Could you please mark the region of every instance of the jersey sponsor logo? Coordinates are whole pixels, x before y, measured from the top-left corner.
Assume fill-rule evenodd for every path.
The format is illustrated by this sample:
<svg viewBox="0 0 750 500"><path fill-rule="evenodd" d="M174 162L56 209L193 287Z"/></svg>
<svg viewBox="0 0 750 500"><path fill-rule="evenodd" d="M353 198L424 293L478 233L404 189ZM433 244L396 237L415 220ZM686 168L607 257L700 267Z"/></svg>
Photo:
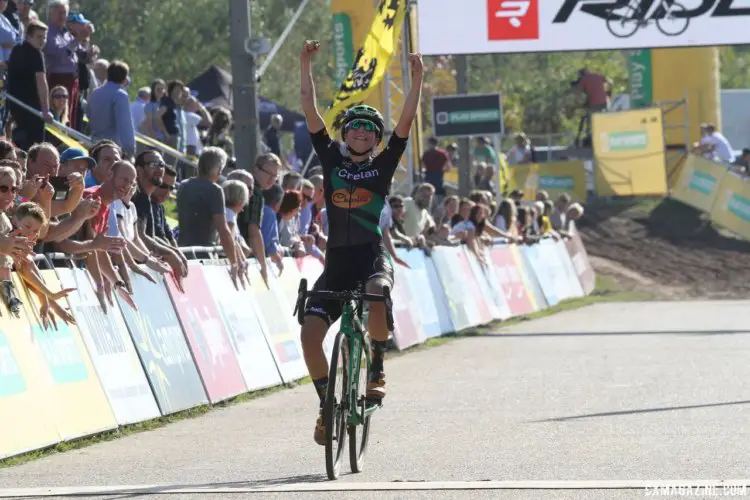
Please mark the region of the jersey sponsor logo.
<svg viewBox="0 0 750 500"><path fill-rule="evenodd" d="M350 181L357 181L367 179L375 178L379 176L379 170L365 170L360 172L354 173L344 169L339 169L337 175L341 178Z"/></svg>
<svg viewBox="0 0 750 500"><path fill-rule="evenodd" d="M352 209L361 207L368 204L373 199L373 194L367 190L362 188L358 188L351 192L347 189L340 189L333 192L332 201L334 205L340 208Z"/></svg>
<svg viewBox="0 0 750 500"><path fill-rule="evenodd" d="M487 0L488 16L488 40L493 41L532 40L539 40L539 0Z"/></svg>

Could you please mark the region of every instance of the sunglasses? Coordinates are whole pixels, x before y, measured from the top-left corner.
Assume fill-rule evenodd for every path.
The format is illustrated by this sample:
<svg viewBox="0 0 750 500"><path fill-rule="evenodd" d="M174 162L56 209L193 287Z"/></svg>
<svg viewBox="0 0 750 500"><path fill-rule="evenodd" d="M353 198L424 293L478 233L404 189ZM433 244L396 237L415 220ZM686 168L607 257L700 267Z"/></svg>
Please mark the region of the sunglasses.
<svg viewBox="0 0 750 500"><path fill-rule="evenodd" d="M170 184L162 183L159 187L160 189L173 190L174 190L175 186Z"/></svg>
<svg viewBox="0 0 750 500"><path fill-rule="evenodd" d="M51 96L53 97L51 98L56 99L67 99L68 97L68 95L66 94L56 94Z"/></svg>
<svg viewBox="0 0 750 500"><path fill-rule="evenodd" d="M9 192L15 195L19 192L19 188L15 186L0 185L0 193L5 194L9 193Z"/></svg>
<svg viewBox="0 0 750 500"><path fill-rule="evenodd" d="M164 169L168 165L162 161L153 161L145 164L146 167L155 168L160 168Z"/></svg>
<svg viewBox="0 0 750 500"><path fill-rule="evenodd" d="M348 124L347 128L355 130L358 130L363 127L366 132L377 132L377 126L372 122L368 120L360 119L356 119Z"/></svg>

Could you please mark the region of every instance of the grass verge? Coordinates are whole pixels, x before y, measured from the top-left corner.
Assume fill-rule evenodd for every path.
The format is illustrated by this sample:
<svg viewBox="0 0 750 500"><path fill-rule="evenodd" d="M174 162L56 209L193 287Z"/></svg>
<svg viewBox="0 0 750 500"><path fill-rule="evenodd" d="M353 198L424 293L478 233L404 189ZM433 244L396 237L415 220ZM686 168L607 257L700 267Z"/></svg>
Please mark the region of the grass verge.
<svg viewBox="0 0 750 500"><path fill-rule="evenodd" d="M306 377L293 383L244 394L215 405L205 405L156 419L126 426L110 431L92 436L61 443L51 447L0 460L0 468L16 466L52 455L86 447L103 442L110 441L141 432L157 429L171 423L203 415L212 410L228 407L263 397L293 387L311 382L310 378ZM466 337L480 336L484 333L534 319L542 318L562 312L577 309L599 303L610 302L644 301L651 300L655 297L649 293L624 291L614 279L601 275L597 280L597 286L593 293L586 297L565 301L553 307L531 314L514 318L457 334L450 334L428 340L424 343L400 352L394 351L388 354L390 358L397 358L413 352L436 347Z"/></svg>

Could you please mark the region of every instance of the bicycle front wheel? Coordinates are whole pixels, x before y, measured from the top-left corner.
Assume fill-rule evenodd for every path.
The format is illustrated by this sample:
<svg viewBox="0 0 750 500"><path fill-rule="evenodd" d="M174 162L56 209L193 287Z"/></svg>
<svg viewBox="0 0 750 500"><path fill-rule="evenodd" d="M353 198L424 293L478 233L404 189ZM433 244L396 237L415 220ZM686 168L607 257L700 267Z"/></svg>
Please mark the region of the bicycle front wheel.
<svg viewBox="0 0 750 500"><path fill-rule="evenodd" d="M629 38L638 30L641 25L641 21L630 17L624 14L619 14L610 11L606 22L607 28L612 35L619 38Z"/></svg>
<svg viewBox="0 0 750 500"><path fill-rule="evenodd" d="M349 348L347 337L340 331L336 336L330 362L329 379L324 409L326 472L329 479L334 480L338 478L347 436L346 428L349 409L349 380L348 371Z"/></svg>
<svg viewBox="0 0 750 500"><path fill-rule="evenodd" d="M365 411L367 404L365 397L367 383L368 369L369 367L366 361L369 357L371 352L370 340L367 334L363 344L363 356L358 364L359 368L359 373L357 379L357 384L356 399L352 404L353 410L360 414L361 424L361 431L357 425L348 425L350 466L353 473L358 473L362 471L369 437L371 415L365 416ZM351 374L352 380L354 380L355 374Z"/></svg>
<svg viewBox="0 0 750 500"><path fill-rule="evenodd" d="M690 20L686 17L676 17L676 14L687 12L687 9L682 5L675 2L668 9L664 18L656 21L658 29L666 36L679 36L687 30Z"/></svg>

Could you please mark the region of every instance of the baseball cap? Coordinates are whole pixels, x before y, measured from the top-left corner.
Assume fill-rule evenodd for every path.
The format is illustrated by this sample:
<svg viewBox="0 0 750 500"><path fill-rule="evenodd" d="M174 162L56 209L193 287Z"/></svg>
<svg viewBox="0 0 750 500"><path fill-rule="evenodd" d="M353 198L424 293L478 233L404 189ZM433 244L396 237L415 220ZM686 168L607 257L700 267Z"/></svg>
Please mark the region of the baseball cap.
<svg viewBox="0 0 750 500"><path fill-rule="evenodd" d="M63 163L68 161L75 160L84 159L88 161L88 168L91 169L95 168L97 164L95 160L87 155L82 149L70 147L63 152L60 156L60 162Z"/></svg>
<svg viewBox="0 0 750 500"><path fill-rule="evenodd" d="M90 24L90 21L86 19L84 15L82 13L78 12L74 13L72 12L67 16L67 21L70 22L77 24Z"/></svg>

